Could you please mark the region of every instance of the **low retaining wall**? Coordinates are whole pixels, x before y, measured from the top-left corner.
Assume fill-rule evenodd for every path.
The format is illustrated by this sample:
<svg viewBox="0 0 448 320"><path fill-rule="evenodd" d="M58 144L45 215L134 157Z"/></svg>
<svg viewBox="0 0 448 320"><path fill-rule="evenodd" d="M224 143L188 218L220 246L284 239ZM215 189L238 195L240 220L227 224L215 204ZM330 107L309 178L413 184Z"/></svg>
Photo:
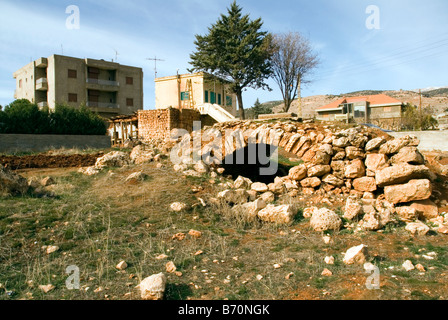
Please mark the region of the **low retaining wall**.
<svg viewBox="0 0 448 320"><path fill-rule="evenodd" d="M111 137L104 135L99 136L85 135L42 135L20 134L0 134L0 152L4 153L11 152L46 151L52 149L57 149L64 148L69 149L73 148L82 149L102 149L111 147Z"/></svg>
<svg viewBox="0 0 448 320"><path fill-rule="evenodd" d="M417 136L420 141L419 150L424 151L434 151L432 150L448 151L448 131L414 131L410 132L395 132L389 133L392 137L399 138L411 134Z"/></svg>

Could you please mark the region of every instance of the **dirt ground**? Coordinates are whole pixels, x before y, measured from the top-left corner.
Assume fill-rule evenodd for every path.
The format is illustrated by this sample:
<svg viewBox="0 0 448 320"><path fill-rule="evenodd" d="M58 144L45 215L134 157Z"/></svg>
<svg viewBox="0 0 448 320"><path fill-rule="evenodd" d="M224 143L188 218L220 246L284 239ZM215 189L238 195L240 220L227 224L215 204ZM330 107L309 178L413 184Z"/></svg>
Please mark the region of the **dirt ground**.
<svg viewBox="0 0 448 320"><path fill-rule="evenodd" d="M57 168L80 167L91 166L95 164L97 158L103 155L103 153L97 153L95 154L85 154L63 155L53 155L43 154L19 156L0 156L0 163L1 165L10 167L13 170L35 168Z"/></svg>

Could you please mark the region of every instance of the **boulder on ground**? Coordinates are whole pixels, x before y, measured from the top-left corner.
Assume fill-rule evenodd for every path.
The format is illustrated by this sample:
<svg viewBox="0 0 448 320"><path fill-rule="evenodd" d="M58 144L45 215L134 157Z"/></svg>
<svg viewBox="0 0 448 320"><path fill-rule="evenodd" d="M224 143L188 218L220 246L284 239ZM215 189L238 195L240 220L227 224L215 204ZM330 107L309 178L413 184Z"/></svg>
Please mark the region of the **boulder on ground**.
<svg viewBox="0 0 448 320"><path fill-rule="evenodd" d="M345 219L352 220L361 214L363 210L362 209L363 207L359 201L356 197L348 197L346 201L346 204L344 208L344 216L343 216Z"/></svg>
<svg viewBox="0 0 448 320"><path fill-rule="evenodd" d="M180 202L175 202L171 204L170 207L172 211L179 212L186 209L187 207L188 206L184 203Z"/></svg>
<svg viewBox="0 0 448 320"><path fill-rule="evenodd" d="M100 170L106 167L122 167L126 165L129 165L131 160L128 154L124 152L118 151L113 151L101 157L97 158L95 165L95 169L96 168Z"/></svg>
<svg viewBox="0 0 448 320"><path fill-rule="evenodd" d="M277 206L269 204L263 209L258 212L258 216L262 221L275 223L278 224L288 224L292 222L296 213L296 212L291 205L283 205Z"/></svg>
<svg viewBox="0 0 448 320"><path fill-rule="evenodd" d="M236 180L234 182L234 188L239 189L250 189L251 185L252 185L252 181L248 178L246 178L242 176L238 176Z"/></svg>
<svg viewBox="0 0 448 320"><path fill-rule="evenodd" d="M141 172L135 172L131 174L127 177L125 181L127 182L131 182L135 183L144 181L149 177L147 174L140 171Z"/></svg>
<svg viewBox="0 0 448 320"><path fill-rule="evenodd" d="M407 224L405 228L408 231L413 235L416 236L416 235L421 236L425 235L429 232L430 228L427 225L420 221L415 221L417 222L412 222Z"/></svg>
<svg viewBox="0 0 448 320"><path fill-rule="evenodd" d="M321 180L317 177L310 177L312 178L307 178L303 179L300 183L303 188L315 188L321 185Z"/></svg>
<svg viewBox="0 0 448 320"><path fill-rule="evenodd" d="M344 256L343 262L348 265L355 264L364 264L366 261L368 255L367 246L362 244L361 245L353 247L347 250L347 251Z"/></svg>
<svg viewBox="0 0 448 320"><path fill-rule="evenodd" d="M387 141L384 138L380 137L377 138L375 138L367 142L366 146L365 147L365 151L371 151L378 148Z"/></svg>
<svg viewBox="0 0 448 320"><path fill-rule="evenodd" d="M166 287L166 277L163 273L159 273L146 278L138 285L141 295L142 300L161 300L163 299Z"/></svg>
<svg viewBox="0 0 448 320"><path fill-rule="evenodd" d="M315 212L314 212L311 218L310 222L310 226L316 231L339 230L342 224L341 218L333 211L326 208L322 208Z"/></svg>
<svg viewBox="0 0 448 320"><path fill-rule="evenodd" d="M257 192L263 193L269 191L269 190L268 186L264 183L258 182L254 182L256 183L252 183L251 188L251 190L253 190Z"/></svg>
<svg viewBox="0 0 448 320"><path fill-rule="evenodd" d="M413 202L410 206L410 207L415 209L417 211L418 215L421 220L430 220L438 217L439 216L438 209L437 205L432 201L428 199L424 200L422 200Z"/></svg>
<svg viewBox="0 0 448 320"><path fill-rule="evenodd" d="M23 194L28 191L29 187L27 179L13 172L8 168L6 168L0 165L0 194L11 194L9 195Z"/></svg>

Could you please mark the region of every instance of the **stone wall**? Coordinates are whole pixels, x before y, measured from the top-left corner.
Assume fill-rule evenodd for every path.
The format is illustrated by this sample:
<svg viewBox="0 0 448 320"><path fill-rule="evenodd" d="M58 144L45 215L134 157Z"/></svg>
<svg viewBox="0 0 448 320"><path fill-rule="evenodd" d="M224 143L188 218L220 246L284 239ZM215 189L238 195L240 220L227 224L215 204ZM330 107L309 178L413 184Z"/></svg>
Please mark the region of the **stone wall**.
<svg viewBox="0 0 448 320"><path fill-rule="evenodd" d="M171 130L174 129L184 129L190 132L193 130L193 121L201 121L201 116L198 111L190 109L179 110L174 108L167 108L169 109L146 110L142 110L138 112L138 122L139 138L143 140L159 139L164 140L169 139Z"/></svg>
<svg viewBox="0 0 448 320"><path fill-rule="evenodd" d="M42 135L20 134L0 134L0 152L6 153L35 151L46 151L52 149L66 148L69 149L73 148L82 149L86 149L90 148L95 149L111 148L111 137L104 135L100 136L74 135Z"/></svg>

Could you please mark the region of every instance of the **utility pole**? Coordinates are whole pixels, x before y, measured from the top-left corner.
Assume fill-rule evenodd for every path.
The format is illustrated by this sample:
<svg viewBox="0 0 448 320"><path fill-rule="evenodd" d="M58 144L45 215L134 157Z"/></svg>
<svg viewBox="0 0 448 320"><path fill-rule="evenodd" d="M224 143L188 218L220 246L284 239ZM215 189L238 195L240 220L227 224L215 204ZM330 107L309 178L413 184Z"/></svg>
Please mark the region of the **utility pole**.
<svg viewBox="0 0 448 320"><path fill-rule="evenodd" d="M422 121L423 123L422 118L422 93L420 88L419 90L419 110L420 126L420 130L422 130Z"/></svg>
<svg viewBox="0 0 448 320"><path fill-rule="evenodd" d="M156 55L154 58L146 58L146 60L154 61L155 65L154 69L155 73L155 78L157 78L157 61L163 61L165 60L157 59Z"/></svg>

